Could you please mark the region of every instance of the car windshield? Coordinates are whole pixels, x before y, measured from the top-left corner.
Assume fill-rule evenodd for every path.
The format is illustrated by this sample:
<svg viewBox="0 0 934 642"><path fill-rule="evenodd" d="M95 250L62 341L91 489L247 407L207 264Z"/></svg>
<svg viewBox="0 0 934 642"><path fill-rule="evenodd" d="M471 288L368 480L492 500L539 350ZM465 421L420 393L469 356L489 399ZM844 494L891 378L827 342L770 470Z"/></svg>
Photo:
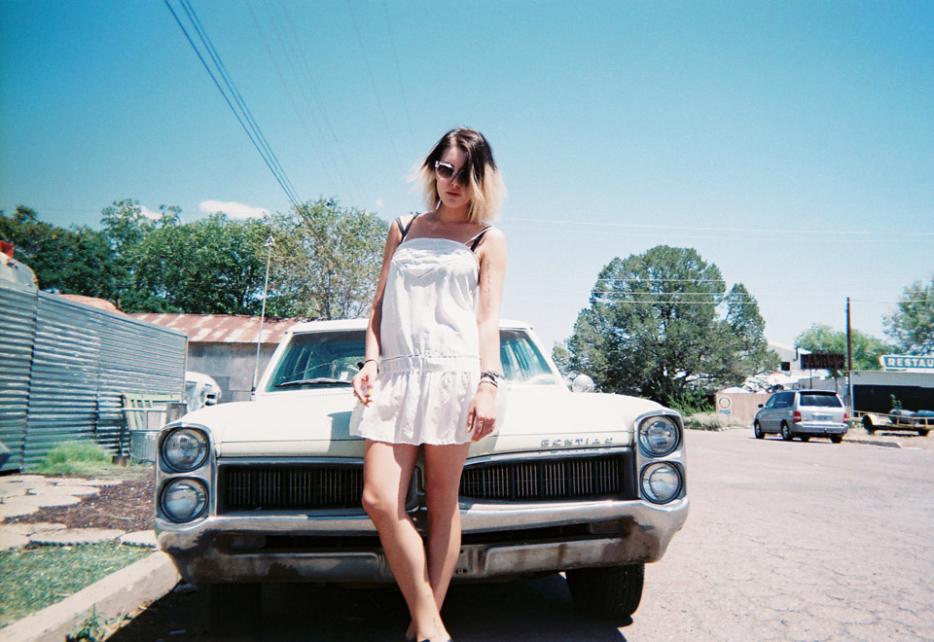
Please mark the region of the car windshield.
<svg viewBox="0 0 934 642"><path fill-rule="evenodd" d="M806 394L801 394L800 403L801 406L833 407L841 407L841 402L835 394L831 393L808 393Z"/></svg>
<svg viewBox="0 0 934 642"><path fill-rule="evenodd" d="M266 391L279 391L297 388L350 386L352 377L357 373L365 355L365 330L301 333L293 337L268 383ZM519 330L500 330L500 353L504 379L517 383L561 385L561 380L552 372L543 356L526 332Z"/></svg>

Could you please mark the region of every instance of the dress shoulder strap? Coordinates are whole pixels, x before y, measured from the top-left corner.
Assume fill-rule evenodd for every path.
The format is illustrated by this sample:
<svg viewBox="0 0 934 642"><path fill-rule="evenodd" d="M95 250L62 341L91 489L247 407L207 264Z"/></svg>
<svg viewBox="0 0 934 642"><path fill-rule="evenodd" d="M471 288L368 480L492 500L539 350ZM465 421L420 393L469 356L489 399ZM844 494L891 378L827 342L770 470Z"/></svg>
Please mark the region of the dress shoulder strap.
<svg viewBox="0 0 934 642"><path fill-rule="evenodd" d="M493 225L488 225L476 235L467 241L466 244L469 244L471 251L474 251L482 239L485 234Z"/></svg>
<svg viewBox="0 0 934 642"><path fill-rule="evenodd" d="M402 221L402 217L397 217L396 221L402 236L400 243L404 240L412 224L419 213L415 213L410 219L407 225L403 226Z"/></svg>

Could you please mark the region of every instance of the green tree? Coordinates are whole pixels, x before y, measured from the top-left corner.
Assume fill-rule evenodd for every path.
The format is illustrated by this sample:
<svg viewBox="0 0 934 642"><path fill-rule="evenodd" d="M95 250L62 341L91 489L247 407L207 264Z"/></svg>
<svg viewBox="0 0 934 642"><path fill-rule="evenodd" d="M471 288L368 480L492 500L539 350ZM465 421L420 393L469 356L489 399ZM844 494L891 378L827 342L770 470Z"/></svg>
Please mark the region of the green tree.
<svg viewBox="0 0 934 642"><path fill-rule="evenodd" d="M828 352L847 355L847 339L845 331L837 331L826 325L815 324L800 334L795 341L796 347L815 352ZM892 347L882 340L854 329L851 333L853 356L853 368L857 370L880 370L879 356L892 351ZM831 371L831 375L835 378L841 376L842 372L838 371Z"/></svg>
<svg viewBox="0 0 934 642"><path fill-rule="evenodd" d="M136 285L135 296L126 304L134 311L160 311L205 314L259 314L261 303L263 272L265 266L263 244L271 232L268 224L262 220L230 221L226 214L220 212L191 223L180 224L177 208L165 208L162 217L131 250L136 262L133 278Z"/></svg>
<svg viewBox="0 0 934 642"><path fill-rule="evenodd" d="M340 206L336 200L321 198L288 212L274 215L271 220L275 236L275 247L272 260L269 309L276 314L321 319L357 318L368 314L382 265L382 251L388 231L388 225L376 215L362 210Z"/></svg>
<svg viewBox="0 0 934 642"><path fill-rule="evenodd" d="M101 211L101 223L105 238L114 258L116 301L117 307L127 312L142 311L158 311L149 309L151 305L151 296L138 280L138 268L142 244L146 237L155 227L155 223L143 213L138 201L131 199L121 199Z"/></svg>
<svg viewBox="0 0 934 642"><path fill-rule="evenodd" d="M561 342L555 342L552 349L552 358L562 375L569 376L572 371L571 360L572 356L569 350Z"/></svg>
<svg viewBox="0 0 934 642"><path fill-rule="evenodd" d="M15 243L14 257L32 269L36 276L41 289L98 297L113 301L116 296L117 273L113 255L103 233L85 226L76 226L66 229L41 221L39 215L34 209L21 205L9 216L0 210L0 237Z"/></svg>
<svg viewBox="0 0 934 642"><path fill-rule="evenodd" d="M884 317L886 333L897 342L899 350L905 353L920 355L934 354L934 275L929 282L917 281L906 287L899 298L896 311L891 315Z"/></svg>
<svg viewBox="0 0 934 642"><path fill-rule="evenodd" d="M566 342L571 369L589 374L602 391L637 394L665 402L699 400L719 388L742 383L745 377L777 367L778 357L767 348L762 332L764 326L755 300L740 283L728 293L717 265L705 262L694 249L662 246L623 259L615 258L601 270L590 297L590 306L579 313L572 336Z"/></svg>

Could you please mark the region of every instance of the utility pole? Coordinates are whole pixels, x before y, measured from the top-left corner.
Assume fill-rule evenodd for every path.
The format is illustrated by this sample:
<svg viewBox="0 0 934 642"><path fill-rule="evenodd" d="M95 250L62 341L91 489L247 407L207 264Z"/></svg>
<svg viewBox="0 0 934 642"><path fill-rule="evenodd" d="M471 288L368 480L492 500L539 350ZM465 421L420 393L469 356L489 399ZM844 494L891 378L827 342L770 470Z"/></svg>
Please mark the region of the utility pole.
<svg viewBox="0 0 934 642"><path fill-rule="evenodd" d="M851 304L850 297L846 297L846 323L847 345L847 382L849 399L850 403L851 417L855 418L855 401L853 397L852 368L852 346L851 323Z"/></svg>
<svg viewBox="0 0 934 642"><path fill-rule="evenodd" d="M267 259L266 263L263 293L259 331L257 337L256 353L253 378L251 389L251 400L255 400L259 364L261 341L264 322L266 303L267 298L269 274L271 254L274 244L274 240L271 235L263 245L267 250Z"/></svg>

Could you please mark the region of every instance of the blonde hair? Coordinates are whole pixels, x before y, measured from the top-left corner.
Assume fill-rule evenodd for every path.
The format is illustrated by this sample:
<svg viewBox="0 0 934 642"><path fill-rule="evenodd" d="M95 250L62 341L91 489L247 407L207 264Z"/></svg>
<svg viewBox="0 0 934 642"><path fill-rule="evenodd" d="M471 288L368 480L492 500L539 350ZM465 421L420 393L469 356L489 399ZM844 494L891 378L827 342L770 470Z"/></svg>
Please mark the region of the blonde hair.
<svg viewBox="0 0 934 642"><path fill-rule="evenodd" d="M416 177L422 185L425 203L429 209L436 209L440 202L435 171L435 164L450 147L457 147L466 153L467 159L461 170L462 175L466 175L466 188L471 196L467 214L471 223L486 223L497 219L505 193L505 186L498 168L493 157L492 149L486 139L480 132L467 128L455 128L444 134L418 168L416 172Z"/></svg>

